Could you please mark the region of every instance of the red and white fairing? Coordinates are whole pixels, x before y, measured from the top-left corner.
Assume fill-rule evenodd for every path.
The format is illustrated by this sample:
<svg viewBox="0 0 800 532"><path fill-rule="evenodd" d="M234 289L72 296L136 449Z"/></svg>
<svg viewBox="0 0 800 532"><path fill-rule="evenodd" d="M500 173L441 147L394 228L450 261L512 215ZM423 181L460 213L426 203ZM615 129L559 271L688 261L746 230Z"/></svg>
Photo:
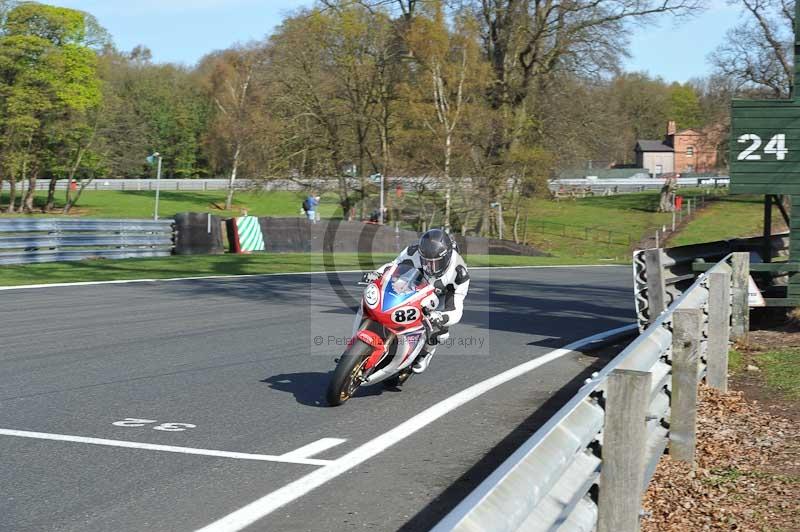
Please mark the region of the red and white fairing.
<svg viewBox="0 0 800 532"><path fill-rule="evenodd" d="M426 315L437 307L439 302L433 286L429 284L422 273L412 265L402 263L388 268L380 278L366 287L362 297L363 313L365 320L353 341L357 339L371 346L373 350L364 367L365 373L364 383L370 384L378 382L397 374L412 364L424 345L426 338L426 329L429 325ZM390 354L392 359L385 362Z"/></svg>

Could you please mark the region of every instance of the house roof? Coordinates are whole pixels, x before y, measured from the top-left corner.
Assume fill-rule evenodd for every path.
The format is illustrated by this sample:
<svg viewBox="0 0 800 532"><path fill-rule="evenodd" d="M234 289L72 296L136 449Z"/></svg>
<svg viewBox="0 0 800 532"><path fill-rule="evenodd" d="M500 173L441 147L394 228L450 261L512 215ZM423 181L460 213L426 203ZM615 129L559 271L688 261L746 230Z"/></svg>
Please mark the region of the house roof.
<svg viewBox="0 0 800 532"><path fill-rule="evenodd" d="M673 147L667 144L660 140L638 140L637 142L636 151L649 152L672 152L674 151Z"/></svg>

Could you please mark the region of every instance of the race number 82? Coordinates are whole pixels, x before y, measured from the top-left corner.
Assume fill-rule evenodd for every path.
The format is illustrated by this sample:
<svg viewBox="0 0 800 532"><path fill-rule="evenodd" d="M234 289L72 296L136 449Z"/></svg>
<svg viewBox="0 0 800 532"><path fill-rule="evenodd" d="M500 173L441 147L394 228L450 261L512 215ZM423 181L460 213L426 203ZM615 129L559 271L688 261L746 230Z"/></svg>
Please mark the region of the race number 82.
<svg viewBox="0 0 800 532"><path fill-rule="evenodd" d="M756 153L762 145L762 140L758 135L752 134L743 134L737 140L739 144L749 143L751 144L738 155L737 160L755 161L763 159L760 153ZM774 154L777 160L784 160L788 151L786 147L786 134L775 134L767 143L763 149L763 154Z"/></svg>
<svg viewBox="0 0 800 532"><path fill-rule="evenodd" d="M412 322L417 319L417 310L414 308L401 308L392 313L392 320L396 323L403 323Z"/></svg>

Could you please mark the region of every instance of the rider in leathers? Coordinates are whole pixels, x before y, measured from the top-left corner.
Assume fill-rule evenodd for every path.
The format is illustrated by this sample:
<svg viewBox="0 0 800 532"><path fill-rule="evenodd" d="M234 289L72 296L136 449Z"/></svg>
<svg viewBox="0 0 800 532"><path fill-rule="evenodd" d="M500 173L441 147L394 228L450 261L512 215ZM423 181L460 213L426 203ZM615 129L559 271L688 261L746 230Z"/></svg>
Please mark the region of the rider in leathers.
<svg viewBox="0 0 800 532"><path fill-rule="evenodd" d="M374 272L365 275L364 280L370 282L380 277L386 269L394 264L410 261L416 267L422 270L428 282L433 285L440 300L441 311L434 311L429 314L429 319L433 328L423 349L412 367L412 372L423 373L430 363L438 343L449 339L449 327L456 324L462 319L464 302L469 289L470 279L465 261L458 252L454 243L447 233L440 229L433 229L423 234L418 244L407 247L394 261L383 266ZM359 310L354 327L360 326L363 311Z"/></svg>

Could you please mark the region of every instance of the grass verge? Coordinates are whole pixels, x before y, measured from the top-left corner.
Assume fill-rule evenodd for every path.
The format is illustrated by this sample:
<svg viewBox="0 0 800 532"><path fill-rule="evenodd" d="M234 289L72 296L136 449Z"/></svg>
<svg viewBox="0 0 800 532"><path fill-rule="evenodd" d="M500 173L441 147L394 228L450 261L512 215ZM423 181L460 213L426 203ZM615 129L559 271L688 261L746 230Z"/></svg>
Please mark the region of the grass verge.
<svg viewBox="0 0 800 532"><path fill-rule="evenodd" d="M700 211L674 236L668 241L671 247L743 237L759 235L763 230L763 198L754 196L725 196Z"/></svg>
<svg viewBox="0 0 800 532"><path fill-rule="evenodd" d="M532 245L555 256L564 258L569 257L592 261L607 259L630 262L632 248L646 236L654 234L655 230L663 225L671 225L672 213L657 213L660 195L658 191L645 192L612 196L596 196L573 200L554 201L541 198L530 199L523 217L528 216L528 230L525 236ZM701 196L705 194L707 198L716 199L722 191L704 191L700 189L681 189L680 194L688 198ZM505 220L509 227L513 227L513 216Z"/></svg>
<svg viewBox="0 0 800 532"><path fill-rule="evenodd" d="M246 209L249 215L260 216L292 217L299 216L302 202L308 193L283 191L255 192L236 192L231 210L224 210L226 191L177 191L161 190L159 200L159 215L163 218L169 218L180 212L207 212L224 217L239 216ZM155 191L103 191L85 190L73 214L95 218L149 218L153 216ZM324 194L319 208L320 216L324 218L333 217L340 212L336 194ZM43 205L47 194L41 190L35 197L37 207ZM59 192L55 206L59 209L63 207L63 191ZM7 194L0 196L0 204L6 204L8 200ZM52 217L53 213L36 215Z"/></svg>
<svg viewBox="0 0 800 532"><path fill-rule="evenodd" d="M736 350L732 350L729 355L729 369L736 377L745 377L750 381L753 377L770 392L786 399L794 401L800 401L800 348L792 347L780 347L763 350L743 352Z"/></svg>
<svg viewBox="0 0 800 532"><path fill-rule="evenodd" d="M788 348L761 353L757 356L762 370L767 387L780 393L791 400L800 400L800 349Z"/></svg>
<svg viewBox="0 0 800 532"><path fill-rule="evenodd" d="M290 253L285 254L178 256L161 258L114 260L95 260L0 267L0 286L11 286L76 282L172 278L185 277L263 274L315 271L364 270L379 266L395 258L394 254L361 255L354 253L339 253L334 255ZM579 261L566 261L553 257L482 256L477 255L468 257L468 262L471 267L490 266L537 266L575 264Z"/></svg>

